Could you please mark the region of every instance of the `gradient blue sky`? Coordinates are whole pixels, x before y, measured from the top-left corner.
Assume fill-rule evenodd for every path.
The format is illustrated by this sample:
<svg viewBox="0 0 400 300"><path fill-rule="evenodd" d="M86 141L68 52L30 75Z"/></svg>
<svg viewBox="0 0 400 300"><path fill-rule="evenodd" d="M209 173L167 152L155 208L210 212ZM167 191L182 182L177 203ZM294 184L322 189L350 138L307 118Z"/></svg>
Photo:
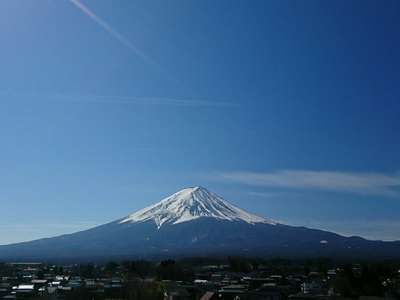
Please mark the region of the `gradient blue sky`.
<svg viewBox="0 0 400 300"><path fill-rule="evenodd" d="M156 201L184 187L202 185L249 211L291 224L322 228L377 239L400 239L400 66L398 1L270 1L214 0L192 1L137 0L133 1L90 0L2 0L0 4L0 200L1 206L0 243L8 243L75 231L116 219Z"/></svg>

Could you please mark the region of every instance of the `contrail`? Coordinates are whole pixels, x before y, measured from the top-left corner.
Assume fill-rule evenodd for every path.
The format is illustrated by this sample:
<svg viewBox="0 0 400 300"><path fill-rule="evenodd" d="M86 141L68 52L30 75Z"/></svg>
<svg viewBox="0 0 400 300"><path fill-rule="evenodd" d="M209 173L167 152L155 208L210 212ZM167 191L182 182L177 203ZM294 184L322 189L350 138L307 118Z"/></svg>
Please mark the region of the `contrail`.
<svg viewBox="0 0 400 300"><path fill-rule="evenodd" d="M146 62L153 65L157 65L158 64L145 54L139 49L127 38L116 30L82 3L78 0L70 0L72 4L74 4L79 10L85 14L105 30L113 37L121 43L132 51Z"/></svg>

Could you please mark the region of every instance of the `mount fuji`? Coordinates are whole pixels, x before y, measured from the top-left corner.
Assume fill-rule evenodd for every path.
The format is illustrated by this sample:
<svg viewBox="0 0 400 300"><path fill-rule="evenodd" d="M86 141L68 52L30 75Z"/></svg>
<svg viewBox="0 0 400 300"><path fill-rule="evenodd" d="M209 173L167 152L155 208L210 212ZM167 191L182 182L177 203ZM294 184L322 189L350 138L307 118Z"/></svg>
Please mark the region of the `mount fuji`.
<svg viewBox="0 0 400 300"><path fill-rule="evenodd" d="M159 230L163 224L177 224L194 220L201 218L211 218L219 220L234 221L239 221L251 224L259 223L276 224L275 222L249 213L241 209L234 206L217 195L210 192L203 187L185 188L153 205L130 215L119 223L129 223L152 221L156 224Z"/></svg>
<svg viewBox="0 0 400 300"><path fill-rule="evenodd" d="M193 256L218 256L237 255L267 257L279 256L292 258L309 257L360 258L388 259L400 257L400 242L371 241L358 237L346 237L326 231L286 225L247 212L231 204L215 194L202 187L194 187L184 189L164 199L157 203L113 222L80 232L49 238L8 245L0 246L0 261L9 260L45 260L60 261L64 260L77 261L134 258L151 258Z"/></svg>

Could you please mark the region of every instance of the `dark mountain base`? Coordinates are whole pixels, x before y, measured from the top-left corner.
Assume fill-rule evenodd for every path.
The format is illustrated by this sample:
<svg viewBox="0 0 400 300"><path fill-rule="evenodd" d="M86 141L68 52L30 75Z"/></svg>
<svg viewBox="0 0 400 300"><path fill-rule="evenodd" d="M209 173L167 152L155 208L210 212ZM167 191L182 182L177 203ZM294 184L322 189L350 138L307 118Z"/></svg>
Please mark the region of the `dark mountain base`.
<svg viewBox="0 0 400 300"><path fill-rule="evenodd" d="M87 261L129 258L151 258L207 256L212 257L225 257L231 255L262 257L308 258L327 257L345 259L400 259L400 242L392 242L370 241L357 237L345 237L325 231L283 225L257 224L252 225L244 222L234 222L217 220L209 218L201 218L192 221L174 225L163 226L158 230L153 222L119 224L118 221L73 234L10 245L0 246L0 261L34 260L47 261Z"/></svg>

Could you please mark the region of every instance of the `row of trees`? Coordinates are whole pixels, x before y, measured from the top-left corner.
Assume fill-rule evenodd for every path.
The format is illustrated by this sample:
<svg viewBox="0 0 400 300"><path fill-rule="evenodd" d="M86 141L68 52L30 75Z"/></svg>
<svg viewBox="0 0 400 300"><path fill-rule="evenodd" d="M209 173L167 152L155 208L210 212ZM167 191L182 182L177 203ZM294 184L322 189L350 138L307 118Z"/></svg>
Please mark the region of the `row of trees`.
<svg viewBox="0 0 400 300"><path fill-rule="evenodd" d="M184 280L189 281L193 279L193 266L173 260L164 260L160 262L155 262L143 260L136 260L132 261L126 261L121 263L111 262L104 265L87 264L79 265L74 271L72 275L77 275L86 278L92 278L104 276L111 277L116 275L120 275L127 279L135 278L140 279L153 278L159 280Z"/></svg>

